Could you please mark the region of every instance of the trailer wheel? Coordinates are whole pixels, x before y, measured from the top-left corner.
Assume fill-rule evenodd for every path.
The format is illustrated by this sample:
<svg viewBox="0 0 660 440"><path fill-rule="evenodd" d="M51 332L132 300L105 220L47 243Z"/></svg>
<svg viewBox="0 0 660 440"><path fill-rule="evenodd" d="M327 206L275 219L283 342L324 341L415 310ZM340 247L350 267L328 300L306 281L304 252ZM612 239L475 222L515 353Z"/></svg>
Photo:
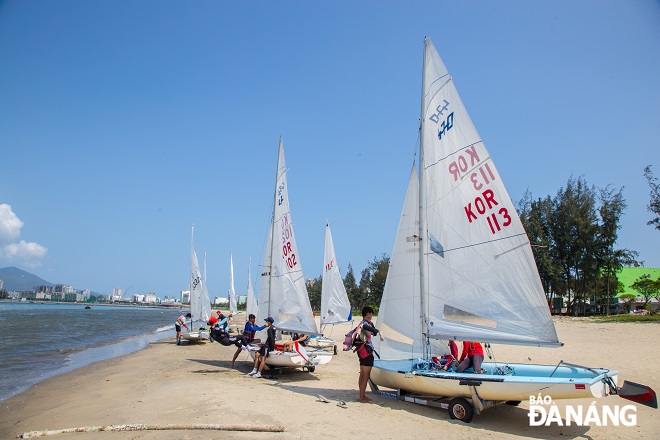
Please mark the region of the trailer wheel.
<svg viewBox="0 0 660 440"><path fill-rule="evenodd" d="M457 419L469 424L472 419L474 411L472 405L464 398L460 397L456 397L450 401L448 410L451 419Z"/></svg>
<svg viewBox="0 0 660 440"><path fill-rule="evenodd" d="M505 403L508 405L514 406L518 406L521 402L522 401L506 401Z"/></svg>

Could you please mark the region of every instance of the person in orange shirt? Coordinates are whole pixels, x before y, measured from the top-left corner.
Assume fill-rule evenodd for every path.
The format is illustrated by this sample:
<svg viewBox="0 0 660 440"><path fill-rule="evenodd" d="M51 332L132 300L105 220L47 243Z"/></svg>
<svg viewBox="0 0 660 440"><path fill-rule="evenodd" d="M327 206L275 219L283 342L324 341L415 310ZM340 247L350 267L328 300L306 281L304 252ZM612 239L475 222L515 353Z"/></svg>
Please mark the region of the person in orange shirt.
<svg viewBox="0 0 660 440"><path fill-rule="evenodd" d="M463 349L457 370L458 373L462 372L471 366L472 366L476 374L480 374L484 372L481 367L484 357L483 348L479 342L463 341Z"/></svg>

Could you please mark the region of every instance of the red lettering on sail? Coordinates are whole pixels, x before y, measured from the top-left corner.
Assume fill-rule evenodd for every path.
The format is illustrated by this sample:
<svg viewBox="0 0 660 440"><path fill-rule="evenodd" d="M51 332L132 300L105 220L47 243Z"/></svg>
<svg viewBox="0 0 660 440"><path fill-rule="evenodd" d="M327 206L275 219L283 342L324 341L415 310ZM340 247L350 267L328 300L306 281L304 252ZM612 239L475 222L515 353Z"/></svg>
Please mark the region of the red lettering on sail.
<svg viewBox="0 0 660 440"><path fill-rule="evenodd" d="M476 197L474 201L469 203L464 208L467 217L470 224L479 217L474 213L472 205L474 202L474 208L479 215L482 215L486 213L486 211L491 209L499 204L495 199L493 191L489 189L483 191L481 195Z"/></svg>
<svg viewBox="0 0 660 440"><path fill-rule="evenodd" d="M462 174L466 173L470 169L480 162L480 159L476 150L475 146L471 146L465 150L466 156L462 154L453 162L449 164L448 169L449 173L454 176L454 181L458 181Z"/></svg>

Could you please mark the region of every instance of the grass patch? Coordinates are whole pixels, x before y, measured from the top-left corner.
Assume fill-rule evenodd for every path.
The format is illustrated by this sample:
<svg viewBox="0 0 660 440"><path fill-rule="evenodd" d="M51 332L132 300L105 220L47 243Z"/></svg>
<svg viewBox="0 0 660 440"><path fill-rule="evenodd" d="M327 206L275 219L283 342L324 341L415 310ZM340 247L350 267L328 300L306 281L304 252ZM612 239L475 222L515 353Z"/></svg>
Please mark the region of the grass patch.
<svg viewBox="0 0 660 440"><path fill-rule="evenodd" d="M602 323L616 322L629 323L646 323L651 322L660 323L660 314L650 315L643 315L621 314L622 315L599 316L594 317L590 318L595 322Z"/></svg>

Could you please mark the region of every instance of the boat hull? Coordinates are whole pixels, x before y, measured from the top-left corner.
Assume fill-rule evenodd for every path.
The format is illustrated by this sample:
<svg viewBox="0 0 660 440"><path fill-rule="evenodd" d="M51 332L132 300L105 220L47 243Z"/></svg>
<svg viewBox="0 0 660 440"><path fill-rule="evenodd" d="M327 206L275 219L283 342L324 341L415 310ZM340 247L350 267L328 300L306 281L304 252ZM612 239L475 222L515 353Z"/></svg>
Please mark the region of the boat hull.
<svg viewBox="0 0 660 440"><path fill-rule="evenodd" d="M332 359L333 355L325 350L317 349L303 349L299 352L285 352L280 350L276 350L269 353L266 360L266 364L270 367L285 368L297 368L313 366L321 366L329 363ZM251 346L249 352L253 359L259 348L258 346Z"/></svg>
<svg viewBox="0 0 660 440"><path fill-rule="evenodd" d="M207 340L209 340L209 332L205 330L200 330L202 331L196 331L184 333L181 334L181 338L188 341L189 342L199 342Z"/></svg>
<svg viewBox="0 0 660 440"><path fill-rule="evenodd" d="M484 400L501 401L518 401L529 400L531 396L549 396L554 399L601 398L611 393L608 378L616 385L618 372L604 369L587 369L579 367L524 364L503 364L485 363L481 366L488 372L484 374L445 372L434 370L412 370L413 360L375 360L370 378L376 385L387 388L404 390L408 392L446 397L471 397L471 385L473 385L479 397ZM511 374L498 374L496 368L506 365L514 370Z"/></svg>

